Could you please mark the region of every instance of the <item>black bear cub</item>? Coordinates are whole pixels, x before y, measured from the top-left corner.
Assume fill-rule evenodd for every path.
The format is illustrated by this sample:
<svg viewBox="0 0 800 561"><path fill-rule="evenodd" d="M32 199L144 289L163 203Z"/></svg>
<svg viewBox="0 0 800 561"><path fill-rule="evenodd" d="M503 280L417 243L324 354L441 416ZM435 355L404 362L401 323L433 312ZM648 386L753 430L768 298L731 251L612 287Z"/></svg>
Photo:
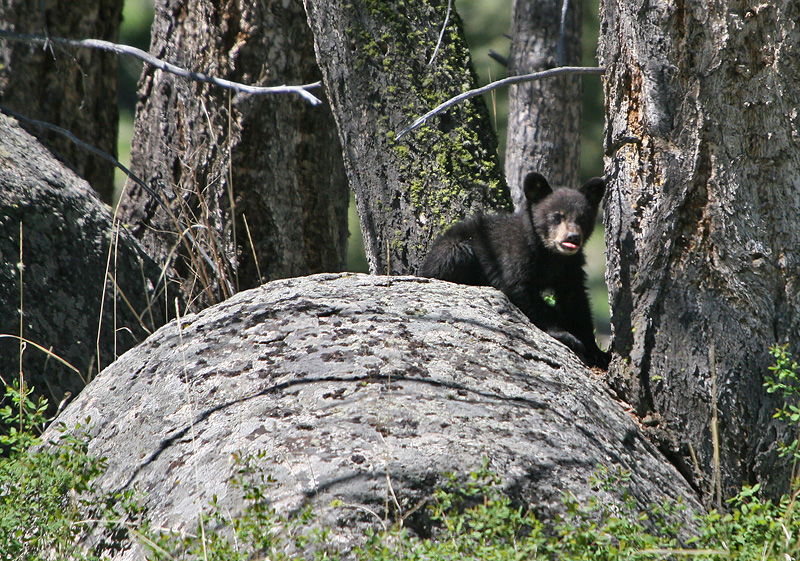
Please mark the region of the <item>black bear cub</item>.
<svg viewBox="0 0 800 561"><path fill-rule="evenodd" d="M535 325L568 346L588 365L607 369L611 355L600 350L595 342L593 323L585 283L583 245L591 234L605 187L604 179L594 178L578 189L566 188L553 191L543 175L529 172L524 181L525 202L516 213L503 215L478 215L454 225L434 242L420 271L420 276L440 279L467 285L493 286L506 294L512 302L522 310ZM541 294L548 289L555 295L556 306L549 305Z"/></svg>

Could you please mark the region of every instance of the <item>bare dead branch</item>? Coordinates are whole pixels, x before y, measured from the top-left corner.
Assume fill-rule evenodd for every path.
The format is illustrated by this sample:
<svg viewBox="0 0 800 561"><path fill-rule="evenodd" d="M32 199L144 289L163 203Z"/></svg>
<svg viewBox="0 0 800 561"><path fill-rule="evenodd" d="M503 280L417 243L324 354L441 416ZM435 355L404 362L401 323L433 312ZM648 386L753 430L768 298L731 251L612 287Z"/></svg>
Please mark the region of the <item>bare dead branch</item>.
<svg viewBox="0 0 800 561"><path fill-rule="evenodd" d="M432 65L437 53L438 53L445 32L448 25L452 9L452 0L449 0L448 4L448 8L446 14L445 19L440 32L438 40L431 58L428 63L429 66Z"/></svg>
<svg viewBox="0 0 800 561"><path fill-rule="evenodd" d="M501 87L518 83L538 80L564 74L593 74L597 75L605 73L605 68L601 67L560 67L535 73L510 77L490 83L483 87L467 91L452 98L441 104L415 121L396 135L395 140L399 140L404 135L414 130L426 122L429 118L442 112L454 105L460 102L473 97L478 96Z"/></svg>
<svg viewBox="0 0 800 561"><path fill-rule="evenodd" d="M57 133L65 137L78 146L100 157L109 161L149 192L151 195L156 196L146 184L115 158L109 154L81 140L68 130L51 123L30 118L23 115L0 104L0 112L19 121L41 129L46 129Z"/></svg>
<svg viewBox="0 0 800 561"><path fill-rule="evenodd" d="M493 59L499 64L507 68L509 63L508 62L508 57L497 52L492 49L489 49L488 54L489 58Z"/></svg>
<svg viewBox="0 0 800 561"><path fill-rule="evenodd" d="M557 45L557 64L559 67L563 65L564 61L564 46L566 31L566 19L569 6L569 0L563 0L562 4L559 31L559 35Z"/></svg>
<svg viewBox="0 0 800 561"><path fill-rule="evenodd" d="M321 86L320 82L296 86L288 85L268 87L264 86L252 86L210 76L206 74L190 71L157 58L138 48L96 39L73 40L71 39L23 34L0 30L0 37L9 40L45 45L51 43L76 48L87 48L101 50L118 54L133 56L159 69L179 76L213 84L217 86L241 92L257 95L283 93L293 93L299 95L314 106L322 102L307 90Z"/></svg>

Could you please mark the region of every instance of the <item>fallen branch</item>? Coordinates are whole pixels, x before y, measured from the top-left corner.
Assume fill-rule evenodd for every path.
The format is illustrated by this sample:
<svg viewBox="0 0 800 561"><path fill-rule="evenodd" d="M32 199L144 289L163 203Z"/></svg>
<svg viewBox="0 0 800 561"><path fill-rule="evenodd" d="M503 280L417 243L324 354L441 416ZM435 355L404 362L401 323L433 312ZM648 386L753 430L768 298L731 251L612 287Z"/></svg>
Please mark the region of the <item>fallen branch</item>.
<svg viewBox="0 0 800 561"><path fill-rule="evenodd" d="M322 102L307 90L321 86L320 82L296 86L287 85L270 87L262 86L251 86L187 70L157 58L138 48L96 39L73 40L71 39L23 34L0 30L0 37L9 40L45 45L51 43L76 48L88 48L132 56L141 60L159 69L179 76L213 84L218 86L236 91L258 95L281 93L293 93L299 95L314 106Z"/></svg>
<svg viewBox="0 0 800 561"><path fill-rule="evenodd" d="M605 68L601 67L561 67L535 73L510 77L490 83L485 86L465 92L446 101L416 120L409 126L396 135L395 140L399 140L404 135L414 130L423 124L431 117L444 111L450 107L462 101L488 92L501 87L518 83L538 80L564 74L594 74L596 75L605 73Z"/></svg>

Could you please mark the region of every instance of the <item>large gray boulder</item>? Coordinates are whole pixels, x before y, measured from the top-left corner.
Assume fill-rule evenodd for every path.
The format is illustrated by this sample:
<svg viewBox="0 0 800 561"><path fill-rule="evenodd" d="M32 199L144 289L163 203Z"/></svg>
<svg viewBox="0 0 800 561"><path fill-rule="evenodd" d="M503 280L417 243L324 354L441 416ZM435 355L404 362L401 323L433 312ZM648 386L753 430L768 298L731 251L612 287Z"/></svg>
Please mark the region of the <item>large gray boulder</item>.
<svg viewBox="0 0 800 561"><path fill-rule="evenodd" d="M699 509L682 477L644 437L635 422L609 394L596 373L592 373L565 347L534 327L499 291L420 278L327 274L272 282L167 325L102 372L57 419L70 427L91 416L91 453L108 458L108 469L100 482L105 489L137 488L154 524L193 530L198 512L215 494L221 507L235 513L243 503L229 483L236 469L232 457L263 452L260 465L275 481L270 497L279 510L288 511L310 502L322 520L335 525L345 547L377 520L364 509L330 506L334 497L385 516L384 506L406 514L442 482L443 471L463 474L480 467L484 457L514 498L547 519L563 509L562 494L568 491L584 501L591 493L590 479L600 465L631 472L629 491L643 511L653 502L680 500ZM404 522L412 529L425 523L423 508ZM599 492L602 500L620 501L622 489ZM118 558L134 558L134 550Z"/></svg>
<svg viewBox="0 0 800 561"><path fill-rule="evenodd" d="M0 336L0 371L7 381L15 378L21 364L28 386L35 388L36 393L49 399L52 413L67 393L77 395L91 377L166 322L166 310L162 270L146 255L132 235L115 223L111 209L102 203L89 184L61 162L12 118L0 113ZM71 369L39 349L50 351L76 368ZM26 341L21 362L20 332ZM24 321L20 329L20 310Z"/></svg>

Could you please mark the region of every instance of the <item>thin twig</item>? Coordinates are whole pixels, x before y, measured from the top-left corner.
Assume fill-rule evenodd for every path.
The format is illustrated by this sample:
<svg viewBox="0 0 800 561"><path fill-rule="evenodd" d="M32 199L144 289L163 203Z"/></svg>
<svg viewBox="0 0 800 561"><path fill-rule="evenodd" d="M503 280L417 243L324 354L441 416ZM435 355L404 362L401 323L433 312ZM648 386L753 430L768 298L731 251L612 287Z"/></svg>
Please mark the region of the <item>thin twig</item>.
<svg viewBox="0 0 800 561"><path fill-rule="evenodd" d="M422 125L431 117L464 100L484 94L497 88L522 82L534 81L564 74L592 74L599 75L605 72L605 67L560 67L544 71L525 75L513 76L497 81L491 83L479 88L465 92L446 101L416 120L409 126L396 135L395 140L399 140L403 136Z"/></svg>
<svg viewBox="0 0 800 561"><path fill-rule="evenodd" d="M180 367L181 371L179 378L184 384L186 395L186 400L188 404L187 419L189 427L189 434L192 447L192 466L195 478L195 491L198 496L200 493L200 481L198 465L200 461L195 421L196 417L196 408L192 390L194 385L186 369L186 348L183 337L183 321L180 312L179 300L175 299L175 311L176 317L175 324L178 331L180 355ZM208 561L207 543L203 507L201 506L199 520L200 536L204 561Z"/></svg>
<svg viewBox="0 0 800 561"><path fill-rule="evenodd" d="M341 507L354 509L370 514L376 518L381 525L384 532L388 532L388 528L386 522L374 511L363 505L341 502Z"/></svg>
<svg viewBox="0 0 800 561"><path fill-rule="evenodd" d="M448 25L452 8L452 0L449 0L445 19L440 32L436 46L432 55L428 63L428 66L432 65L437 53L438 53L445 32Z"/></svg>
<svg viewBox="0 0 800 561"><path fill-rule="evenodd" d="M75 40L55 37L45 37L29 34L23 34L0 30L0 38L11 40L45 45L52 43L75 48L87 48L101 50L135 57L159 69L184 77L245 93L255 94L296 93L313 105L321 104L321 100L306 90L321 86L320 82L296 86L287 85L270 87L262 86L251 86L201 73L190 71L157 58L142 50L134 47L96 39Z"/></svg>
<svg viewBox="0 0 800 561"><path fill-rule="evenodd" d="M557 45L557 64L559 67L564 65L564 48L566 29L566 18L569 6L569 0L563 0L562 5L558 40Z"/></svg>
<svg viewBox="0 0 800 561"><path fill-rule="evenodd" d="M15 335L5 334L0 334L0 339L6 338L17 339L27 345L31 345L44 353L48 356L53 358L62 363L63 365L72 370L81 378L84 383L88 383L81 373L80 370L68 362L51 351L33 341Z"/></svg>
<svg viewBox="0 0 800 561"><path fill-rule="evenodd" d="M19 407L19 427L20 435L24 430L24 422L23 413L26 395L24 371L23 366L23 357L26 346L24 342L24 325L25 321L24 310L24 242L23 235L24 231L23 222L21 219L19 226L19 252L20 258L17 265L19 273L19 300L20 304L19 311L19 387L20 394Z"/></svg>
<svg viewBox="0 0 800 561"><path fill-rule="evenodd" d="M133 180L144 188L153 196L156 196L149 187L142 180L137 177L120 162L115 158L109 154L81 140L68 130L48 122L38 120L27 117L0 104L0 112L19 121L39 128L43 128L57 133L65 137L78 146L98 156L111 162Z"/></svg>
<svg viewBox="0 0 800 561"><path fill-rule="evenodd" d="M715 351L715 346L712 341L708 349L712 386L712 414L711 425L713 452L713 478L712 476L713 487L712 491L718 512L722 512L722 491L721 472L720 449L719 433L718 410L718 397L717 374Z"/></svg>
<svg viewBox="0 0 800 561"><path fill-rule="evenodd" d="M253 255L254 262L257 274L259 286L262 282L262 276L259 264L259 260L248 223L246 218L246 214L242 212L243 223L246 231Z"/></svg>

